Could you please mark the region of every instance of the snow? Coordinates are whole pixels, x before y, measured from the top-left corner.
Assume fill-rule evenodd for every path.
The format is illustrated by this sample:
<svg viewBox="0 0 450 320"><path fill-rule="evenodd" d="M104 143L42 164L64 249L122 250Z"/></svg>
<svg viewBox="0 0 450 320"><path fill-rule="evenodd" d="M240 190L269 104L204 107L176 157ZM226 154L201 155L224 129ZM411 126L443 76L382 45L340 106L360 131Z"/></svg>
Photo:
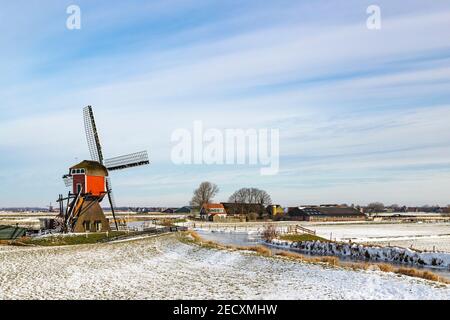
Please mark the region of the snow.
<svg viewBox="0 0 450 320"><path fill-rule="evenodd" d="M342 241L349 241L367 244L389 245L408 248L412 246L415 249L431 251L433 250L445 252L450 252L450 223L389 223L357 222L328 222L326 223L289 221L291 222L278 222L274 224L280 232L286 232L289 225L300 225L309 229L316 231L317 235L327 239L331 236L333 240ZM256 234L261 233L264 229L265 225L262 221L256 223L234 224L202 223L196 223L195 229L204 231L229 232Z"/></svg>
<svg viewBox="0 0 450 320"><path fill-rule="evenodd" d="M352 271L345 269L259 256L249 253L208 249L179 242L175 234L127 242L74 246L32 248L28 247L0 250L0 299L7 299L446 299L450 299L450 286L414 278L376 271Z"/></svg>
<svg viewBox="0 0 450 320"><path fill-rule="evenodd" d="M274 239L269 244L277 247L294 249L305 252L322 255L332 255L352 257L352 258L401 263L417 266L424 266L438 268L450 269L450 253L428 252L420 252L406 248L394 247L385 247L365 245L354 243L340 243L313 241L296 242Z"/></svg>
<svg viewBox="0 0 450 320"><path fill-rule="evenodd" d="M384 223L380 224L372 223L364 223L359 224L327 224L310 226L318 233L316 234L327 239L331 237L339 241L346 241L351 240L351 242L380 244L407 247L411 247L422 250L435 250L450 252L450 223L392 223L388 224Z"/></svg>

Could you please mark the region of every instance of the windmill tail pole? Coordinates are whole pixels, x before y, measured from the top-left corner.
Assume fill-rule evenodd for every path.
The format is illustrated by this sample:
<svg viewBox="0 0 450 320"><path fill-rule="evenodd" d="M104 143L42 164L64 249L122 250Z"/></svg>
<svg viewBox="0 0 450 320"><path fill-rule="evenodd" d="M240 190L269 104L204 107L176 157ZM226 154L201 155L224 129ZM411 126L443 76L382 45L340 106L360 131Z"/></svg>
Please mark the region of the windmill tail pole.
<svg viewBox="0 0 450 320"><path fill-rule="evenodd" d="M117 221L115 216L115 212L111 196L110 190L108 190L107 194L111 209L115 225L117 231L119 231Z"/></svg>

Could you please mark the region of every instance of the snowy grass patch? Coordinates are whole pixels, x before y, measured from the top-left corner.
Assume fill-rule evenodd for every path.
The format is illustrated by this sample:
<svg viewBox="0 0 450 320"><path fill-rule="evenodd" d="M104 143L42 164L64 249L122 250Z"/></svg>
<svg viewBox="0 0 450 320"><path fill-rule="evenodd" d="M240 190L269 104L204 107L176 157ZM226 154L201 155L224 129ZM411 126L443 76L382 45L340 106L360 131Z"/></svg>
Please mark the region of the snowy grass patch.
<svg viewBox="0 0 450 320"><path fill-rule="evenodd" d="M354 243L323 242L319 241L308 241L296 242L285 240L275 239L266 243L275 247L292 249L313 254L324 255L342 256L349 257L356 259L363 259L375 261L380 261L400 263L416 266L424 266L438 268L450 269L450 254L438 252L422 252L405 248L395 247L388 247L372 246Z"/></svg>

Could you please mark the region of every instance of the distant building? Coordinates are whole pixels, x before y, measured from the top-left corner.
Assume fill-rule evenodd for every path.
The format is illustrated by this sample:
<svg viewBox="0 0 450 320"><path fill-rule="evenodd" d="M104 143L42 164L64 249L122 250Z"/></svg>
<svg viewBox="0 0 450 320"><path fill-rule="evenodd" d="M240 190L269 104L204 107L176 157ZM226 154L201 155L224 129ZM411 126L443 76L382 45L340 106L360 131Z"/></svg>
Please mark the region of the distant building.
<svg viewBox="0 0 450 320"><path fill-rule="evenodd" d="M186 206L182 207L174 211L176 212L173 213L180 214L191 214L192 212L192 207L190 206Z"/></svg>
<svg viewBox="0 0 450 320"><path fill-rule="evenodd" d="M307 221L362 221L366 220L366 216L362 213L356 209L351 207L335 206L312 206L310 207L292 207L288 209L288 219L294 220Z"/></svg>
<svg viewBox="0 0 450 320"><path fill-rule="evenodd" d="M168 208L164 210L163 209L162 213L171 214L176 213L174 212L178 209L176 208Z"/></svg>
<svg viewBox="0 0 450 320"><path fill-rule="evenodd" d="M227 215L227 213L225 210L224 206L221 204L208 203L210 204L204 204L201 209L200 212L200 217L202 220L211 221L215 221L223 219L226 219Z"/></svg>
<svg viewBox="0 0 450 320"><path fill-rule="evenodd" d="M273 217L280 215L281 216L283 215L285 211L283 207L280 205L269 205L266 207L266 211L268 214L269 215Z"/></svg>

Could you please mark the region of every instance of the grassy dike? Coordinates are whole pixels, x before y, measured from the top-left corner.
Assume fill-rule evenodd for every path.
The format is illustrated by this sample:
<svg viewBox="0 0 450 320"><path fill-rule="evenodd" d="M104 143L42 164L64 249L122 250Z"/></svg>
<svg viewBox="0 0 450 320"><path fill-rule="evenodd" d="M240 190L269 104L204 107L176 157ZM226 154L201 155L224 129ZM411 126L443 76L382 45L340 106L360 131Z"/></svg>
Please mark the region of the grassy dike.
<svg viewBox="0 0 450 320"><path fill-rule="evenodd" d="M252 251L259 255L267 257L274 257L294 261L299 261L304 263L323 264L333 267L339 267L350 270L376 270L423 279L446 284L450 284L450 281L430 271L404 267L396 267L390 264L382 263L373 264L366 262L342 263L337 257L331 256L306 256L298 253L287 251L282 251L274 253L268 248L262 245L256 246L244 246L224 245L211 241L204 240L194 231L187 231L180 234L180 241L187 243L198 245L205 248L236 251ZM295 241L288 239L282 239L286 240Z"/></svg>
<svg viewBox="0 0 450 320"><path fill-rule="evenodd" d="M119 231L113 231L106 233L89 233L85 234L61 235L55 235L46 237L36 238L23 238L10 242L11 245L34 246L57 246L74 245L89 244L93 244L109 240L121 236L127 235L127 232Z"/></svg>

